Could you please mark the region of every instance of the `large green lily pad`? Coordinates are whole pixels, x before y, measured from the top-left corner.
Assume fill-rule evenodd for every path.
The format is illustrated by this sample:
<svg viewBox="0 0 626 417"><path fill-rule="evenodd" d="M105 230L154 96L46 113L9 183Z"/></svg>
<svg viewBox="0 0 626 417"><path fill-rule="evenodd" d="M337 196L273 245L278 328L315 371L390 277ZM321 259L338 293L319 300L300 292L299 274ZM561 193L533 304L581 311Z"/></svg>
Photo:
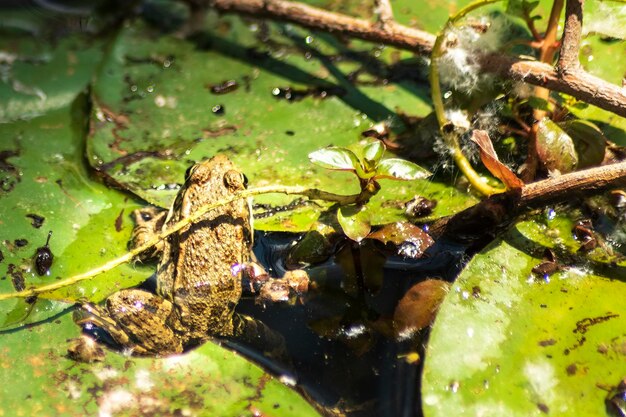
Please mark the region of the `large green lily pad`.
<svg viewBox="0 0 626 417"><path fill-rule="evenodd" d="M284 416L318 416L317 412L296 393L273 377L237 354L210 342L186 354L161 359L128 357L116 352L108 352L103 361L89 364L77 362L66 357L69 340L79 334L70 314L64 314L50 321L30 328L0 334L0 377L7 382L0 387L0 414L15 416L25 415L70 416L98 415L103 416L127 416L148 415L171 416L191 415L200 416L248 416L261 415Z"/></svg>
<svg viewBox="0 0 626 417"><path fill-rule="evenodd" d="M587 261L576 264L565 264L565 269L544 278L530 271L542 262L541 255L546 246L564 252L576 251L581 244L571 238L571 221L557 218L543 225L541 221L525 221L519 223L473 258L452 287L437 316L428 346L422 386L422 401L425 416L475 415L488 416L577 415L605 415L605 398L610 388L616 386L626 374L626 275L622 265Z"/></svg>
<svg viewBox="0 0 626 417"><path fill-rule="evenodd" d="M291 26L209 15L202 31L184 39L162 34L141 24L126 27L112 45L94 85L93 96L95 107L87 150L90 164L109 178L151 203L165 207L169 205L188 165L218 153L228 154L248 176L251 187L278 184L314 187L341 194L358 193L358 181L351 174L330 172L309 163L307 154L328 145L344 146L356 143L375 122L388 121L398 133L406 129L396 111L422 117L430 112L424 80L417 83L419 77L408 77L397 83L365 87L348 81L349 73L365 66L355 54L349 55L347 48L330 37L300 30ZM474 202L473 198L451 186L429 180L407 182L385 182L381 193L370 202L374 225L403 219L402 204L418 194L441 200L434 216L447 215ZM258 220L254 227L264 230L306 231L319 214L319 205L309 205L298 210L296 216L267 217ZM294 95L303 90L327 91L327 98L306 95L297 101L281 99L288 87ZM210 89L226 80L235 80L240 88L226 94L213 94ZM276 205L289 203L294 197L272 195L257 197L256 202ZM369 54L373 46L362 46L362 54ZM384 68L389 64L381 60L378 64ZM219 104L224 112L214 110Z"/></svg>
<svg viewBox="0 0 626 417"><path fill-rule="evenodd" d="M235 416L260 413L276 415L317 415L314 409L291 389L245 359L210 342L185 355L164 359L127 357L118 352L109 352L103 363L83 364L67 358L68 339L78 337L81 331L71 318L71 303L81 297L98 301L120 288L136 285L153 272L152 268L124 265L90 280L50 293L35 301L19 299L1 301L0 358L0 378L13 382L0 388L1 403L0 414L9 415L130 415L153 413L160 415L177 415L181 414ZM82 161L86 114L86 97L79 97L72 106L49 112L43 117L0 125L3 141L1 170L0 217L3 260L0 264L0 293L10 293L22 286L39 286L91 269L125 253L132 226L129 213L139 206L132 196L110 189L93 178ZM33 259L36 249L44 245L49 229L53 232L50 247L54 259L48 275L37 276ZM43 222L38 228L36 219Z"/></svg>

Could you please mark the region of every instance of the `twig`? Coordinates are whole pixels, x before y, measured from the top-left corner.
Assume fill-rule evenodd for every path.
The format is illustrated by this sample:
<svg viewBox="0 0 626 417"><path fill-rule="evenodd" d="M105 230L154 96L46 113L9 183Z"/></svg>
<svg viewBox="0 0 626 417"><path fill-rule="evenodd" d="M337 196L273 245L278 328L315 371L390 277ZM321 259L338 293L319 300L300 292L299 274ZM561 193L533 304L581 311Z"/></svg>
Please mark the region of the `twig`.
<svg viewBox="0 0 626 417"><path fill-rule="evenodd" d="M242 198L271 193L280 193L290 195L301 195L313 199L335 202L343 205L357 203L365 201L371 197L372 193L368 191L353 195L339 195L316 189L294 186L266 186L245 190L232 196L198 208L192 215L176 223L147 242L123 255L87 272L47 285L29 288L19 292L0 294L0 301L15 298L26 298L53 291L76 284L82 281L87 280L110 270L120 265L128 262L141 253L157 244L168 236L201 219L205 214L214 209Z"/></svg>
<svg viewBox="0 0 626 417"><path fill-rule="evenodd" d="M558 26L564 3L564 0L554 0L545 34L542 41L539 53L541 62L549 64L553 63L556 50ZM525 182L533 181L540 164L540 159L538 155L537 142L538 126L540 126L536 123L532 126L531 133L528 139L528 146L527 157L523 166L521 177ZM541 86L535 86L534 97L547 101L550 95L550 90ZM536 122L541 120L546 116L547 112L542 109L533 109L533 117Z"/></svg>
<svg viewBox="0 0 626 417"><path fill-rule="evenodd" d="M479 57L481 68L507 79L522 81L535 85L542 85L551 90L561 92L572 96L580 100L612 112L626 118L626 89L594 76L582 70L571 73L560 75L552 65L540 62L524 60L514 57L493 53Z"/></svg>
<svg viewBox="0 0 626 417"><path fill-rule="evenodd" d="M337 34L341 34L411 50L426 54L430 53L436 37L429 33L398 24L394 24L392 29L382 27L378 24L336 13L329 12L321 9L294 2L279 0L212 0L208 3L215 9L226 12L234 12L246 14L256 17L263 17L295 23L305 27Z"/></svg>
<svg viewBox="0 0 626 417"><path fill-rule="evenodd" d="M215 9L226 12L233 12L290 22L312 29L350 36L417 52L421 54L430 54L436 38L432 34L405 26L395 22L392 29L385 29L374 23L286 0L212 0L208 3ZM483 70L497 74L508 79L523 81L533 85L542 86L554 91L565 93L588 103L626 118L626 92L620 87L593 76L585 72L577 72L571 75L561 77L551 65L506 56L489 54L478 58Z"/></svg>
<svg viewBox="0 0 626 417"><path fill-rule="evenodd" d="M626 161L614 164L574 172L525 185L520 189L508 191L504 193L494 195L469 208L449 217L437 220L430 226L430 233L433 238L437 239L443 236L457 240L480 240L485 236L490 236L500 227L507 224L523 211L534 208L542 207L546 204L564 201L571 201L575 199L611 188L626 186Z"/></svg>
<svg viewBox="0 0 626 417"><path fill-rule="evenodd" d="M583 22L583 8L584 0L567 0L566 7L566 15L563 34L561 41L561 45L557 67L557 71L562 75L570 72L574 72L580 70L579 52L580 48L582 26Z"/></svg>

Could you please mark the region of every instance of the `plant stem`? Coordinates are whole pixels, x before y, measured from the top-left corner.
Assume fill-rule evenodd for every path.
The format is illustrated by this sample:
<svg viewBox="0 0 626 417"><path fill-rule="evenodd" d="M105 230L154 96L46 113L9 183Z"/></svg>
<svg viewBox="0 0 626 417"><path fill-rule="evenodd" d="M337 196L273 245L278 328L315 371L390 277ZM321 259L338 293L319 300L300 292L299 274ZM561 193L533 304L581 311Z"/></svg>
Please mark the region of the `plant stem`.
<svg viewBox="0 0 626 417"><path fill-rule="evenodd" d="M505 191L503 189L495 188L486 183L483 179L474 169L461 150L458 140L458 136L455 132L450 133L446 132L444 128L449 122L445 114L445 106L444 106L439 74L439 61L444 52L443 44L448 30L451 27L458 21L472 11L476 9L502 0L480 0L466 6L454 15L449 18L444 28L438 35L436 39L432 50L429 77L431 88L431 96L434 110L442 136L451 153L456 165L474 188L483 195L487 196Z"/></svg>
<svg viewBox="0 0 626 417"><path fill-rule="evenodd" d="M554 60L555 54L558 49L557 42L557 34L560 17L564 4L564 0L554 0L545 34L542 43L540 50L540 62L551 64ZM522 174L522 179L526 182L530 182L535 179L536 172L539 167L539 159L537 145L538 124L535 123L532 128L528 144L528 153ZM537 86L534 93L537 98L548 101L550 92L547 88ZM539 109L533 109L533 118L537 123L546 116L546 111Z"/></svg>
<svg viewBox="0 0 626 417"><path fill-rule="evenodd" d="M176 223L144 244L123 255L89 271L43 286L29 288L19 292L0 294L0 301L15 298L26 298L53 291L76 284L94 277L110 270L120 265L128 262L141 253L157 244L168 236L179 231L185 227L200 220L208 212L216 208L230 203L238 199L269 193L280 193L290 195L301 195L313 199L335 202L344 205L358 203L369 200L376 192L369 189L354 195L338 195L321 190L295 186L268 186L248 189L211 204L205 205L200 207L188 217Z"/></svg>

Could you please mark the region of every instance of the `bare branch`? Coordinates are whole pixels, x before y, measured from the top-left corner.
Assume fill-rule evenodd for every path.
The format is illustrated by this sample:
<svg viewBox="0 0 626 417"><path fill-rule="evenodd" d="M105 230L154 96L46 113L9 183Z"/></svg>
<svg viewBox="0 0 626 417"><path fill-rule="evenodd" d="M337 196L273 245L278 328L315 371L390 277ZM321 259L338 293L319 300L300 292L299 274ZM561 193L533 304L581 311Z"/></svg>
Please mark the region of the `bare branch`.
<svg viewBox="0 0 626 417"><path fill-rule="evenodd" d="M454 215L437 220L430 226L430 233L433 238L438 239L444 236L454 239L478 240L493 233L501 226L505 226L522 212L531 209L545 206L545 204L571 201L612 188L622 187L626 185L626 161L621 163L586 169L539 181L526 185L520 189L515 189L499 194L493 195L477 204Z"/></svg>
<svg viewBox="0 0 626 417"><path fill-rule="evenodd" d="M500 54L490 54L480 57L481 67L487 71L499 75L504 78L522 81L535 85L540 85L552 90L568 94L578 99L626 118L626 90L616 85L581 70L561 75L549 64L533 61L527 61L517 58Z"/></svg>
<svg viewBox="0 0 626 417"><path fill-rule="evenodd" d="M375 23L360 19L285 0L210 0L209 4L215 9L226 12L233 12L295 23L307 28L345 35L413 51L427 55L431 52L435 39L434 35L396 23L390 28L383 28ZM545 87L551 90L565 93L626 118L626 93L620 87L581 71L571 74L561 75L550 65L532 61L525 61L517 58L491 54L479 58L484 70L497 74L505 78L523 81L533 85Z"/></svg>
<svg viewBox="0 0 626 417"><path fill-rule="evenodd" d="M561 41L560 55L558 60L557 69L560 74L566 74L580 69L579 52L580 47L583 18L583 8L584 0L567 0L566 7L566 17L563 35Z"/></svg>
<svg viewBox="0 0 626 417"><path fill-rule="evenodd" d="M375 23L364 20L326 11L321 9L294 2L279 0L212 0L209 4L214 8L221 11L242 13L258 17L262 17L295 23L308 28L346 35L378 43L382 43L404 49L412 50L424 54L429 54L434 43L435 35L405 26L394 24L391 29L386 29Z"/></svg>

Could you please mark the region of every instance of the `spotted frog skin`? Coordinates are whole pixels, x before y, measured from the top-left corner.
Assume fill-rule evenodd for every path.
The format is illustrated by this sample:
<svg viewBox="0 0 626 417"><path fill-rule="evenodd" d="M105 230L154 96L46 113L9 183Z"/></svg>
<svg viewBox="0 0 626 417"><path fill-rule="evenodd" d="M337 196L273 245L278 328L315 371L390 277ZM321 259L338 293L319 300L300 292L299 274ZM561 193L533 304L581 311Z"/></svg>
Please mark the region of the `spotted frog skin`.
<svg viewBox="0 0 626 417"><path fill-rule="evenodd" d="M156 294L138 289L125 289L111 295L101 307L86 303L81 306L76 321L84 327L97 326L105 330L121 346L137 355L166 355L181 352L185 349L199 344L212 336L234 336L239 332L241 319L233 312L241 296L241 277L230 268L247 261L250 253L252 231L248 204L245 199L238 199L230 203L213 209L200 220L169 236L158 249L162 253L156 275L157 287ZM153 209L141 210L134 213L137 223L133 236L134 245L138 245L150 238L161 228L166 228L190 216L197 208L226 198L245 189L246 179L226 156L218 155L209 160L196 164L188 170L184 186L180 190L170 211L158 213Z"/></svg>

